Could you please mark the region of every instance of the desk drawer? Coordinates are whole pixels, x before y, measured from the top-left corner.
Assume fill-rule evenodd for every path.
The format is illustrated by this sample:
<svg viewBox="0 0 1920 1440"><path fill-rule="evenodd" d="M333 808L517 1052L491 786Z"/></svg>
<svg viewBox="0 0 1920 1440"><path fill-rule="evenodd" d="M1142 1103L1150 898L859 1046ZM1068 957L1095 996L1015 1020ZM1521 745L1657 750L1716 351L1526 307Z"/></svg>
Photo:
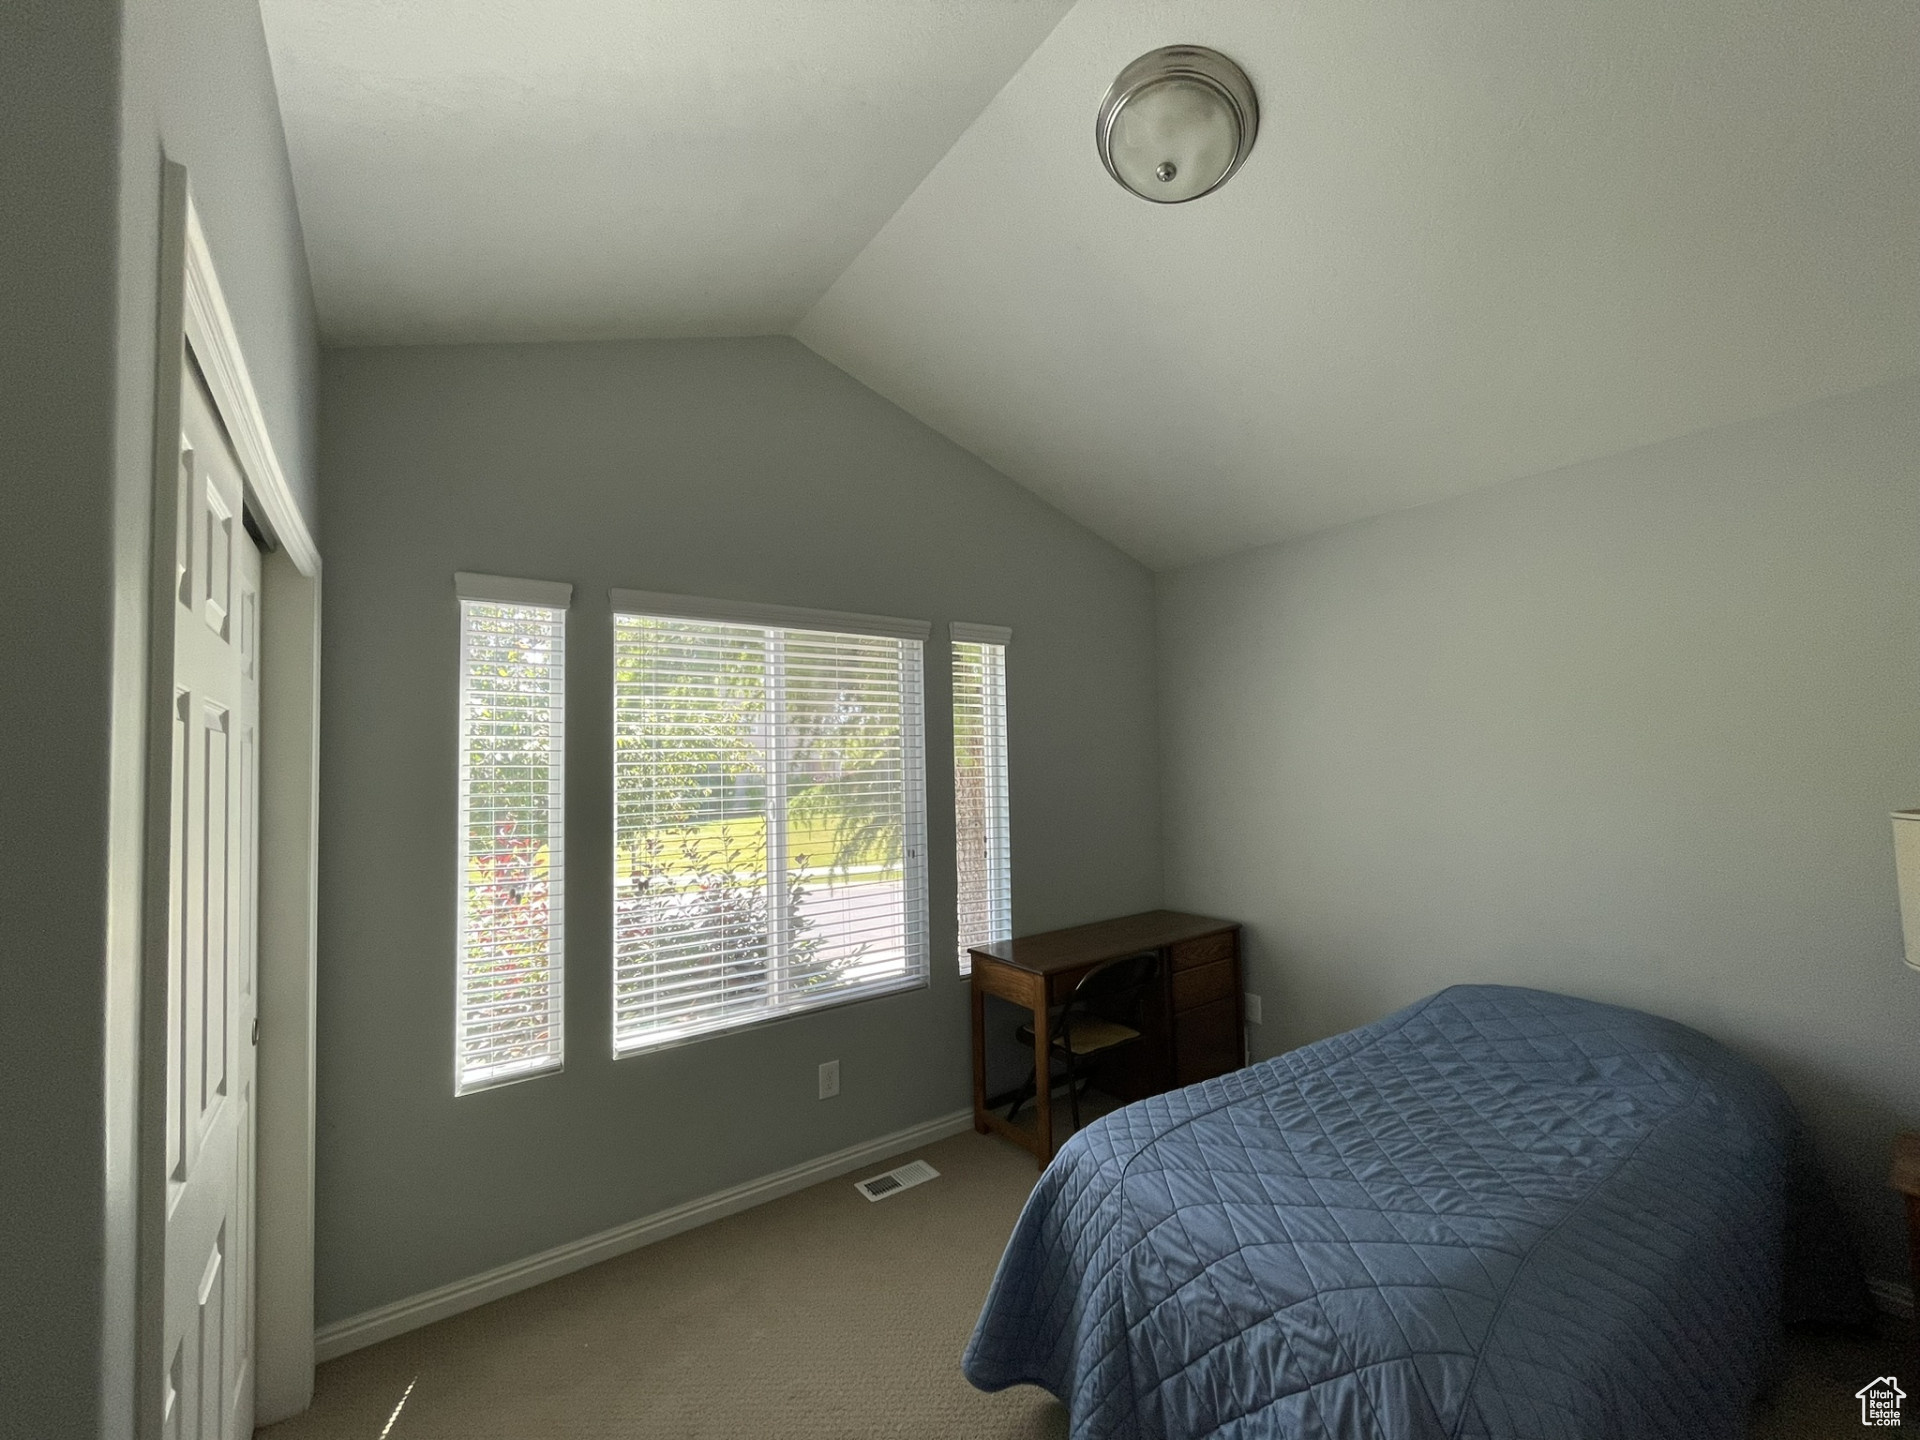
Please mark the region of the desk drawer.
<svg viewBox="0 0 1920 1440"><path fill-rule="evenodd" d="M1175 944L1171 947L1172 967L1176 971L1194 968L1233 958L1236 952L1236 933L1229 931Z"/></svg>
<svg viewBox="0 0 1920 1440"><path fill-rule="evenodd" d="M1232 997L1176 1014L1174 1018L1175 1042L1175 1084L1183 1086L1237 1070L1242 1064L1242 1038L1238 1021L1238 1008Z"/></svg>
<svg viewBox="0 0 1920 1440"><path fill-rule="evenodd" d="M1173 1008L1177 1011L1185 1011L1221 999L1231 997L1237 987L1237 967L1233 960L1227 959L1193 969L1176 970L1172 977Z"/></svg>

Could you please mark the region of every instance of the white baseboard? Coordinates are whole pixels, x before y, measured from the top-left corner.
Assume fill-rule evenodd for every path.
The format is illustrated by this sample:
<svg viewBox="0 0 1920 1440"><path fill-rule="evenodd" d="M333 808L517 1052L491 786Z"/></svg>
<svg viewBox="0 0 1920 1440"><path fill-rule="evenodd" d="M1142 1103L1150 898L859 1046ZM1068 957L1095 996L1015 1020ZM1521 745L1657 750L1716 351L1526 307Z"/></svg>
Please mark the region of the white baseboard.
<svg viewBox="0 0 1920 1440"><path fill-rule="evenodd" d="M1912 1285L1881 1278L1868 1278L1867 1285L1877 1308L1884 1313L1898 1317L1912 1319L1915 1315L1915 1295Z"/></svg>
<svg viewBox="0 0 1920 1440"><path fill-rule="evenodd" d="M320 1363L816 1184L971 1128L972 1112L968 1109L927 1121L539 1253L480 1274L323 1326L315 1333L315 1357Z"/></svg>

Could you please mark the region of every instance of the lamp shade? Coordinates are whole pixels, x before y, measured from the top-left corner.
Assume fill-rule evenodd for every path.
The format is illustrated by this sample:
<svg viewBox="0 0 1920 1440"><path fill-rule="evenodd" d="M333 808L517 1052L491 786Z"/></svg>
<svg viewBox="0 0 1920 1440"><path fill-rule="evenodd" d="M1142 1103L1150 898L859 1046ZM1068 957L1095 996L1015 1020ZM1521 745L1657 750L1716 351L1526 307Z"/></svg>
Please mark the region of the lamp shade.
<svg viewBox="0 0 1920 1440"><path fill-rule="evenodd" d="M1909 966L1920 970L1920 810L1894 812L1892 817L1906 961Z"/></svg>

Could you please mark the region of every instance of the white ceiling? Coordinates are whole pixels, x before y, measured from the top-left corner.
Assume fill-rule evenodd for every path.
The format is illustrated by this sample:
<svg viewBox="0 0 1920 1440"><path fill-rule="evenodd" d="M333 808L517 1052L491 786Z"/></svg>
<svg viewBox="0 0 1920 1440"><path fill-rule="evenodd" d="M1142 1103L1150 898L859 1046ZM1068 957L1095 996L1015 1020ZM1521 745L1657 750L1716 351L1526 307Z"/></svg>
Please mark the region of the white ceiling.
<svg viewBox="0 0 1920 1440"><path fill-rule="evenodd" d="M797 329L807 345L1155 567L1206 557L1863 387L1920 366L1920 7L1905 0L1606 0L1366 0L1082 0ZM1171 208L1130 198L1100 168L1089 131L1103 88L1127 60L1172 40L1213 44L1241 62L1260 94L1261 133L1246 166L1214 196Z"/></svg>
<svg viewBox="0 0 1920 1440"><path fill-rule="evenodd" d="M784 333L822 294L1065 12L1071 0L276 0L261 0L324 336L333 343Z"/></svg>
<svg viewBox="0 0 1920 1440"><path fill-rule="evenodd" d="M1080 0L1060 22L1062 0L702 0L464 0L427 7L372 0L264 0L324 329L331 341L716 334L786 331L1149 564L1174 565L1784 408L1920 369L1920 9L1909 0L1287 0ZM1110 78L1135 55L1172 41L1212 44L1241 61L1260 94L1262 130L1251 160L1222 191L1187 206L1147 205L1116 187L1094 155L1091 120Z"/></svg>

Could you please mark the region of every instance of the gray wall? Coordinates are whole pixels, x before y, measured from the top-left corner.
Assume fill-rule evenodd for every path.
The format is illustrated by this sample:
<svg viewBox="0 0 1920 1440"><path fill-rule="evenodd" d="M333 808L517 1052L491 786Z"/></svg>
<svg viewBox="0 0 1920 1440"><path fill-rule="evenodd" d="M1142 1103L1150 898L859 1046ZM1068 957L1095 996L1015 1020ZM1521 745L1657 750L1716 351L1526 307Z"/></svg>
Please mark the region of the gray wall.
<svg viewBox="0 0 1920 1440"><path fill-rule="evenodd" d="M0 1296L0 1436L88 1436L98 1428L106 1233L103 1112L104 854L107 818L112 559L116 16L113 4L27 0L0 7L0 255L0 472L5 482L0 524L0 594L12 619L0 631L1 697L10 738L0 774L0 959L7 996L0 1017L0 1154Z"/></svg>
<svg viewBox="0 0 1920 1440"><path fill-rule="evenodd" d="M1149 907L1159 899L1149 574L790 339L589 345L369 349L328 352L323 363L322 510L326 544L319 1008L318 1314L329 1322L964 1106L969 1102L966 988L956 976L946 621L1009 624L1015 920L1028 930ZM928 723L933 981L929 988L615 1062L610 1058L610 586L930 619ZM565 1073L457 1098L453 1094L457 569L572 581L569 641L567 1058ZM815 1100L815 1066L841 1059L843 1095Z"/></svg>
<svg viewBox="0 0 1920 1440"><path fill-rule="evenodd" d="M1157 582L1168 902L1249 922L1252 989L1266 1001L1255 1053L1262 1056L1364 1022L1452 982L1502 980L1642 1007L1693 1024L1767 1064L1802 1105L1880 1276L1905 1278L1897 1207L1883 1184L1893 1130L1920 1117L1920 976L1902 967L1888 811L1920 802L1920 383L1909 381L1165 575Z"/></svg>
<svg viewBox="0 0 1920 1440"><path fill-rule="evenodd" d="M0 1170L0 1435L42 1437L127 1434L131 1423L134 1055L137 991L148 530L151 494L158 183L161 145L193 169L203 213L282 460L299 492L312 498L312 381L317 361L304 261L259 16L252 0L10 0L0 17L0 316L0 457L5 520L0 526L0 596L14 620L0 634L10 748L0 768L0 937L9 1003L0 1009L0 1144L14 1161Z"/></svg>

